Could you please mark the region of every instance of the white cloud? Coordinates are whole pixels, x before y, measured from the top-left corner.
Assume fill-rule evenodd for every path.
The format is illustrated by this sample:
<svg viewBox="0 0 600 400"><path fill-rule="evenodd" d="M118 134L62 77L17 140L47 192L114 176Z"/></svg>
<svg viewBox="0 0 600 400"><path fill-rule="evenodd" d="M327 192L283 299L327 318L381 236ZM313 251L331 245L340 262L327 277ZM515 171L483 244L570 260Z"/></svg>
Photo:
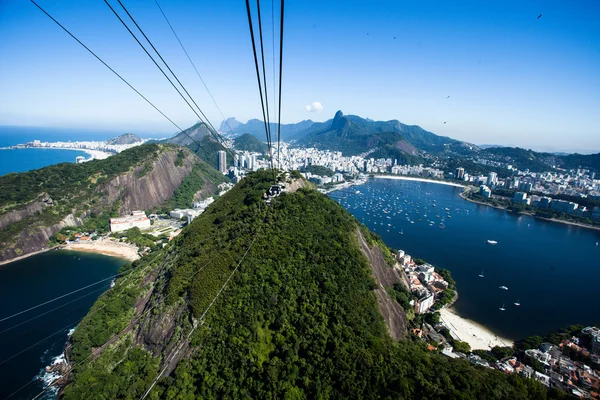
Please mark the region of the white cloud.
<svg viewBox="0 0 600 400"><path fill-rule="evenodd" d="M305 106L306 111L311 112L321 112L323 109L323 107L320 102L313 102L310 104Z"/></svg>

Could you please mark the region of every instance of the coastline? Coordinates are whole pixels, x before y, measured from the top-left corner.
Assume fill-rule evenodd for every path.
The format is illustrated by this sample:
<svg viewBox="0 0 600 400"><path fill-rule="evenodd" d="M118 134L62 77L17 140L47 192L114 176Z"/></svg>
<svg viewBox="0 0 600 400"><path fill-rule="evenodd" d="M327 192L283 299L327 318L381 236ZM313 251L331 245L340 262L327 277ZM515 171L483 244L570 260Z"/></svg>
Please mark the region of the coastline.
<svg viewBox="0 0 600 400"><path fill-rule="evenodd" d="M87 242L83 243L79 242L75 243L70 243L60 246L61 250L85 252L99 254L124 259L132 262L140 258L137 247L133 245L114 241L109 239L99 239L101 240Z"/></svg>
<svg viewBox="0 0 600 400"><path fill-rule="evenodd" d="M460 316L454 311L449 308L444 308L440 310L440 320L447 326L450 331L452 336L461 341L468 343L472 350L478 349L489 350L495 346L512 346L514 342L508 339L500 337L492 332L487 328L475 322Z"/></svg>
<svg viewBox="0 0 600 400"><path fill-rule="evenodd" d="M71 251L92 253L124 259L131 262L140 258L137 247L133 245L114 241L107 239L102 239L97 241L81 243L71 243L40 250L7 260L0 261L0 267L21 260L53 250L64 250Z"/></svg>
<svg viewBox="0 0 600 400"><path fill-rule="evenodd" d="M78 148L56 147L27 147L21 148L17 147L11 148L12 147L1 148L0 150L9 150L32 149L40 149L59 150L63 150L80 151L90 156L86 161L93 159L105 159L111 156L112 154L104 151L88 149Z"/></svg>
<svg viewBox="0 0 600 400"><path fill-rule="evenodd" d="M7 260L0 261L0 267L20 260L25 259L29 257L47 252L55 249L58 247L53 247L45 249L44 249L30 253Z"/></svg>
<svg viewBox="0 0 600 400"><path fill-rule="evenodd" d="M562 224L575 226L588 229L600 231L600 227L582 224L580 223L562 220L557 219L545 218L531 214L527 213L517 213L517 215L525 215L530 216L534 218L550 222L560 223ZM497 206L493 205L483 202L474 200L464 196L464 192L459 194L460 197L465 200L473 203L482 205L500 210L502 210L513 213L514 211L510 210L505 207Z"/></svg>
<svg viewBox="0 0 600 400"><path fill-rule="evenodd" d="M405 180L410 181L414 181L430 183L439 184L457 187L465 188L467 186L456 183L444 181L433 180L433 179L417 178L395 175L374 175L374 178L385 179Z"/></svg>

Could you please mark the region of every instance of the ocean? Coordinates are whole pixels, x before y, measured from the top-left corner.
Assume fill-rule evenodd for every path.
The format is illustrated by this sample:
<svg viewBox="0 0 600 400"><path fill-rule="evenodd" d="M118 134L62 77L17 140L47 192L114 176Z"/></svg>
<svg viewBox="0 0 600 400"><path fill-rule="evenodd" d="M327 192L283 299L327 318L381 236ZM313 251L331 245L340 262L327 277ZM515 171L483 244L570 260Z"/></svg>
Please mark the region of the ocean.
<svg viewBox="0 0 600 400"><path fill-rule="evenodd" d="M93 141L104 141L120 135L125 132L84 130L60 128L18 127L0 126L0 148L29 142L36 140L51 142L84 140ZM66 162L74 162L77 156L90 157L85 152L74 150L50 149L16 149L12 150L0 150L0 176L14 172L22 172L42 168L46 166ZM138 133L141 138L155 138L164 137L164 135Z"/></svg>
<svg viewBox="0 0 600 400"><path fill-rule="evenodd" d="M369 228L379 234L387 245L394 249L401 249L414 258L420 258L438 267L449 269L457 285L459 298L454 307L457 313L486 327L496 334L513 340L532 335L544 335L572 324L600 324L600 298L598 290L600 275L600 231L541 220L469 202L460 198L461 188L431 183L376 178L363 185L329 194ZM498 241L496 245L487 244L487 240ZM505 304L506 312L498 310ZM501 290L499 286L506 286L509 290ZM518 300L521 306L513 305ZM484 278L478 276L483 272Z"/></svg>
<svg viewBox="0 0 600 400"><path fill-rule="evenodd" d="M0 266L0 348L0 398L6 398L23 386L26 386L10 399L31 399L45 387L44 380L51 379L43 370L61 355L69 333L86 314L99 296L110 287L111 279L48 304L3 321L6 317L72 291L113 276L126 261L120 259L94 254L63 251L52 251ZM54 398L56 394L49 390L44 398Z"/></svg>

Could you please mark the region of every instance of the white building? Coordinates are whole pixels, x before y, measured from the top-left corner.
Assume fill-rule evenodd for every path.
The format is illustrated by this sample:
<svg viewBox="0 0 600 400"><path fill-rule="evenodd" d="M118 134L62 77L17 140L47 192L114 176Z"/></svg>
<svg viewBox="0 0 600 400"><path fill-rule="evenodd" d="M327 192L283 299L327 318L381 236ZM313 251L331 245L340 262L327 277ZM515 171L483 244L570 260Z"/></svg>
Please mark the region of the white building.
<svg viewBox="0 0 600 400"><path fill-rule="evenodd" d="M434 267L429 264L423 264L416 269L419 273L419 279L424 282L428 283L434 280Z"/></svg>
<svg viewBox="0 0 600 400"><path fill-rule="evenodd" d="M415 301L414 309L416 314L421 314L427 312L431 307L434 303L434 295L429 292L427 292L427 294L419 299L420 300Z"/></svg>
<svg viewBox="0 0 600 400"><path fill-rule="evenodd" d="M127 230L136 227L140 229L149 229L151 226L150 219L146 215L144 211L132 211L131 215L123 217L115 218L110 218L110 226L111 232L118 232Z"/></svg>
<svg viewBox="0 0 600 400"><path fill-rule="evenodd" d="M222 173L226 173L227 171L227 163L226 158L227 160L226 153L226 152L222 150L218 151L218 170Z"/></svg>
<svg viewBox="0 0 600 400"><path fill-rule="evenodd" d="M485 198L490 198L491 196L491 189L484 185L481 185L480 188L480 195L481 195Z"/></svg>

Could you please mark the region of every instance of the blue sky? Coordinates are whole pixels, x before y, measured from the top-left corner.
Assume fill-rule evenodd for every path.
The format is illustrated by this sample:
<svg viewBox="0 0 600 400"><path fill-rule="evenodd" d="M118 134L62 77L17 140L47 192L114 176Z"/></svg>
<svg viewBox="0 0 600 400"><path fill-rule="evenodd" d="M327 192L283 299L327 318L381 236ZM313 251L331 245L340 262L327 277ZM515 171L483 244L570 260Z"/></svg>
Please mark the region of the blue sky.
<svg viewBox="0 0 600 400"><path fill-rule="evenodd" d="M447 136L479 144L502 144L556 151L600 152L600 2L596 1L343 1L287 1L285 35L282 122L296 122L304 119L329 120L337 110L379 120L396 119ZM176 129L30 3L22 0L0 0L0 125L53 126L171 134ZM162 5L224 114L243 121L261 116L244 1L199 1L162 0ZM197 119L101 0L37 0L47 10L182 127L192 125ZM153 0L122 0L216 126L222 119L173 36ZM271 49L271 2L262 0L267 49ZM322 112L307 112L305 106L318 101L324 106Z"/></svg>

